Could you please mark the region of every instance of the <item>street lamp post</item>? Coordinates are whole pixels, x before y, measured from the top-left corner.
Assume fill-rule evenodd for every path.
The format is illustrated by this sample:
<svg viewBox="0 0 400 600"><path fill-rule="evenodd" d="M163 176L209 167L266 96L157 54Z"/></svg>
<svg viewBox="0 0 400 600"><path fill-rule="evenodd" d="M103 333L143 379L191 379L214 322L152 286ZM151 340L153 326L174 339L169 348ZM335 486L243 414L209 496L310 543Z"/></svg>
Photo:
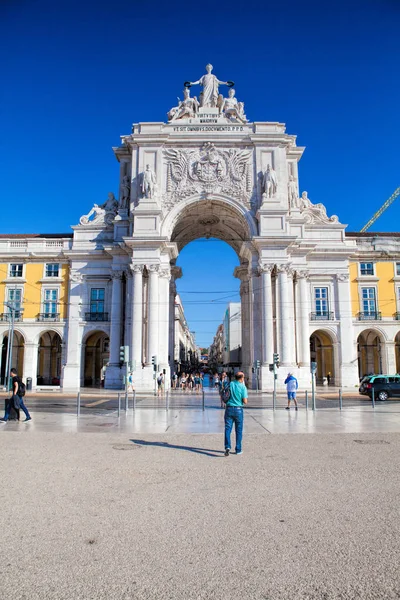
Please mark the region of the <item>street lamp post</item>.
<svg viewBox="0 0 400 600"><path fill-rule="evenodd" d="M6 359L5 382L5 387L8 392L9 386L9 381L10 377L9 372L12 367L13 342L14 334L15 307L10 303L6 303L6 305L10 311L9 330L8 334L7 353Z"/></svg>

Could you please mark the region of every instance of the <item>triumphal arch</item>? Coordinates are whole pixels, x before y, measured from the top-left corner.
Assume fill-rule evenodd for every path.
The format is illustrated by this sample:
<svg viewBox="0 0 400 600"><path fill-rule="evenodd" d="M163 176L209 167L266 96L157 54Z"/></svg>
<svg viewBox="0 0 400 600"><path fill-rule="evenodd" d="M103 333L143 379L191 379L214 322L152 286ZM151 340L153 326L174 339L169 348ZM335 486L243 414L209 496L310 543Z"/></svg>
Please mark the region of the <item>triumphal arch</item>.
<svg viewBox="0 0 400 600"><path fill-rule="evenodd" d="M173 368L174 348L174 303L177 279L183 274L175 262L182 248L194 239L214 237L225 241L237 252L240 263L233 274L239 279L242 308L242 368L251 376L253 361L261 361L261 385L264 390L272 387L272 376L268 367L274 352L279 352L282 367L296 373L301 384L308 385L310 368L310 336L317 325L310 318L313 287L326 283L337 301L336 320L325 324L332 334L336 364L341 365L337 380L341 385L353 384L358 370L354 363L348 270L348 257L354 250L354 242L345 239L344 228L336 216L327 216L324 204L312 202L305 191L300 192L298 163L304 151L282 123L250 120L246 115L244 101L236 99L233 81L221 81L214 75L212 65L207 65L205 74L196 81L185 81L182 100L167 112L167 122L138 122L113 151L120 165L120 184L117 198L111 192L104 204L94 206L75 228L71 257L71 326L68 332L68 357L64 372L64 387L71 387L82 375L81 355L87 332L73 326L74 318L79 321L79 303L89 303L90 282L107 279L110 311L108 329L110 341L109 362L105 374L105 387L121 387L123 372L119 363L119 347L126 344L136 365L135 380L137 389L150 390L153 386L152 355L157 356L160 369L165 369L168 376Z"/></svg>

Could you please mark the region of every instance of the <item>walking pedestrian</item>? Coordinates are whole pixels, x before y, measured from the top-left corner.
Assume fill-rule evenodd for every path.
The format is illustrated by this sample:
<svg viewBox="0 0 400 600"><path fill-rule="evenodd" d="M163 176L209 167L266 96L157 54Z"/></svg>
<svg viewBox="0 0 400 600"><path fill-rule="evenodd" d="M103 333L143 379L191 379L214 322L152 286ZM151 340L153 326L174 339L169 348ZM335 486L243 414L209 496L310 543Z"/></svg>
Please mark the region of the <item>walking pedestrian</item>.
<svg viewBox="0 0 400 600"><path fill-rule="evenodd" d="M225 445L225 456L229 456L231 448L231 434L234 423L235 425L235 435L236 439L235 450L237 455L242 454L243 415L243 405L247 404L248 398L248 394L246 386L244 384L244 373L239 371L239 372L235 374L235 380L229 384L229 399L227 399L224 419L225 423L225 437L224 441Z"/></svg>
<svg viewBox="0 0 400 600"><path fill-rule="evenodd" d="M18 410L22 409L26 417L25 422L31 421L32 419L28 410L24 403L23 398L25 394L25 387L15 368L10 369L10 375L12 378L12 389L11 387L12 394L7 403L5 413L3 419L1 419L1 422L8 422L12 406Z"/></svg>
<svg viewBox="0 0 400 600"><path fill-rule="evenodd" d="M158 377L157 378L157 394L160 398L163 392L163 388L164 378L163 373L160 373Z"/></svg>
<svg viewBox="0 0 400 600"><path fill-rule="evenodd" d="M297 411L298 409L296 397L296 392L298 388L298 382L296 378L289 372L286 379L284 383L286 384L287 388L288 405L285 410L290 410L290 404L291 400L293 400L295 404L295 410Z"/></svg>
<svg viewBox="0 0 400 600"><path fill-rule="evenodd" d="M229 387L230 382L225 372L223 372L221 378L219 385L219 391L221 402L221 408L225 408L225 404L223 400L223 393L226 388Z"/></svg>

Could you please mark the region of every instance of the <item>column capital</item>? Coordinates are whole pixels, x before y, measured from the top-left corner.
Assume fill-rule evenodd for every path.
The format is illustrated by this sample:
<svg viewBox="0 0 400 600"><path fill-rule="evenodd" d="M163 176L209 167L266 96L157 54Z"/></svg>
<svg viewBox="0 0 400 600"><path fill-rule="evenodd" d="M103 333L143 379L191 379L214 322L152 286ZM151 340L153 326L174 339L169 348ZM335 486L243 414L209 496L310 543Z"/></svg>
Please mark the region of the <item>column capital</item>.
<svg viewBox="0 0 400 600"><path fill-rule="evenodd" d="M151 265L147 265L147 268L150 273L158 273L160 269L160 265L158 264L149 264Z"/></svg>
<svg viewBox="0 0 400 600"><path fill-rule="evenodd" d="M275 265L274 263L265 263L259 262L259 267L258 265L259 272L260 274L265 273L272 273L273 269L274 269Z"/></svg>
<svg viewBox="0 0 400 600"><path fill-rule="evenodd" d="M159 270L159 275L161 278L165 278L169 280L171 277L171 269L168 267L164 267Z"/></svg>
<svg viewBox="0 0 400 600"><path fill-rule="evenodd" d="M336 278L338 282L345 282L349 280L349 274L347 273L339 273L341 274L336 274Z"/></svg>
<svg viewBox="0 0 400 600"><path fill-rule="evenodd" d="M309 277L309 271L307 270L298 270L300 271L296 271L296 275L297 279L303 279L307 280Z"/></svg>
<svg viewBox="0 0 400 600"><path fill-rule="evenodd" d="M71 282L74 283L82 283L84 279L84 277L80 272L76 271L71 271L69 277Z"/></svg>
<svg viewBox="0 0 400 600"><path fill-rule="evenodd" d="M123 274L124 276L124 271L122 270L115 270L111 272L111 278L114 280L122 280Z"/></svg>
<svg viewBox="0 0 400 600"><path fill-rule="evenodd" d="M291 264L289 263L282 263L284 264L277 265L277 270L278 274L281 274L286 273L288 277L293 277L294 273L293 269L291 268Z"/></svg>
<svg viewBox="0 0 400 600"><path fill-rule="evenodd" d="M144 269L144 265L140 264L132 264L131 263L130 268L133 273L143 273Z"/></svg>

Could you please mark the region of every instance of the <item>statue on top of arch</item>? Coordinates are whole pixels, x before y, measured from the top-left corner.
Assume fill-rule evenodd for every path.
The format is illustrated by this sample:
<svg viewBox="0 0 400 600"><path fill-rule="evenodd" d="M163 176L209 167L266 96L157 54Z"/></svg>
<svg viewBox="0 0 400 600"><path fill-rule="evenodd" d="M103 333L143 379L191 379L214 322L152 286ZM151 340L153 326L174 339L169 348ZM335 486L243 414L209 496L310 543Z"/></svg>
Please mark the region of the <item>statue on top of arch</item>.
<svg viewBox="0 0 400 600"><path fill-rule="evenodd" d="M245 123L248 121L244 112L244 103L239 101L235 98L234 81L229 81L225 82L219 80L216 76L212 74L213 66L207 63L206 70L208 72L195 82L185 81L184 99L181 101L178 97L178 106L172 108L167 114L169 122L182 119L198 117L201 110L198 109L211 109L218 108L218 116L223 116L230 121ZM196 96L192 98L190 96L190 87L194 85L199 85L203 88L198 100ZM226 85L230 88L228 94L228 98L224 98L219 92L219 85Z"/></svg>

